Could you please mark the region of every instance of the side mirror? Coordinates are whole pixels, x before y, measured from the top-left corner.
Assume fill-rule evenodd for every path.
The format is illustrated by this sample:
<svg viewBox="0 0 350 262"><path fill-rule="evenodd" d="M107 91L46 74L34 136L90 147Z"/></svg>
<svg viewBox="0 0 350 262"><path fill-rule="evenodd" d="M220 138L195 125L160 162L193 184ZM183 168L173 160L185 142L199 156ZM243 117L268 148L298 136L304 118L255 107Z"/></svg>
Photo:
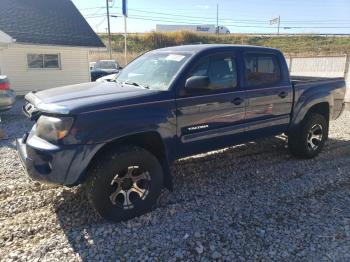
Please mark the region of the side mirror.
<svg viewBox="0 0 350 262"><path fill-rule="evenodd" d="M186 80L185 87L186 90L189 91L193 91L206 89L209 85L210 81L208 76L192 76Z"/></svg>

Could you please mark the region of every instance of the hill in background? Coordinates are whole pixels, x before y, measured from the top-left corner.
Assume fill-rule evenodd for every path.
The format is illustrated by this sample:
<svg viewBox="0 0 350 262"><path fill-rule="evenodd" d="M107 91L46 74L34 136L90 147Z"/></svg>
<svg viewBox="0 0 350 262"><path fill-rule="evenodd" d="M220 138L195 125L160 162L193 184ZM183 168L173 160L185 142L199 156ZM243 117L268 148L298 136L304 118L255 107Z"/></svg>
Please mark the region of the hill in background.
<svg viewBox="0 0 350 262"><path fill-rule="evenodd" d="M131 53L142 53L153 49L170 46L188 44L205 44L209 43L253 45L273 47L281 50L286 56L298 56L303 55L307 56L324 55L339 55L350 54L350 37L346 36L327 36L307 35L289 36L285 35L277 36L268 36L238 35L234 34L226 35L201 34L183 31L184 32L174 32L164 33L154 32L139 34L128 34L128 51ZM123 34L112 34L112 47L114 52L124 52L124 38ZM108 42L107 34L100 34L101 38L107 46Z"/></svg>

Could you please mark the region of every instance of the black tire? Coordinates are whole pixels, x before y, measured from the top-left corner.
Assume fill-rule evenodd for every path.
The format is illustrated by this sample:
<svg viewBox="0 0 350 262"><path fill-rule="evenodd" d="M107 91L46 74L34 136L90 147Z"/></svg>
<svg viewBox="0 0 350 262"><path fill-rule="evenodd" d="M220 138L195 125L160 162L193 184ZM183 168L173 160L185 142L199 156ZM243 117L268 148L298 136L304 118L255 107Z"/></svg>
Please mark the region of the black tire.
<svg viewBox="0 0 350 262"><path fill-rule="evenodd" d="M288 136L288 146L291 153L295 156L299 158L312 158L318 155L321 151L328 137L328 129L329 127L328 122L324 116L320 114L314 113L309 113L302 122L299 127L290 132ZM313 135L309 134L315 134Z"/></svg>
<svg viewBox="0 0 350 262"><path fill-rule="evenodd" d="M103 218L116 222L123 221L146 213L154 209L163 186L163 170L158 160L153 154L142 148L134 146L125 146L99 157L88 170L88 179L85 184L87 196L92 205ZM135 182L135 178L143 177ZM141 183L144 185L136 184L134 183ZM130 185L131 189L127 189ZM144 191L143 195L140 193Z"/></svg>

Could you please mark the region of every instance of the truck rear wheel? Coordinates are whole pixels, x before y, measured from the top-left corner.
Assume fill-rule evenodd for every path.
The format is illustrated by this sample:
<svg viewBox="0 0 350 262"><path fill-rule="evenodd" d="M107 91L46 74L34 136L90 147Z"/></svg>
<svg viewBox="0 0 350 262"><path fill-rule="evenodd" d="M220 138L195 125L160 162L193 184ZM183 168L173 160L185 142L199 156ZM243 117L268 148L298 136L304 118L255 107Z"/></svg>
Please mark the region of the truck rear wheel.
<svg viewBox="0 0 350 262"><path fill-rule="evenodd" d="M321 151L328 137L328 123L326 119L323 115L315 113L309 113L305 118L297 129L292 131L288 136L288 144L290 152L297 157L304 158L312 158L318 155Z"/></svg>
<svg viewBox="0 0 350 262"><path fill-rule="evenodd" d="M105 156L101 156L89 170L89 178L85 185L88 199L100 215L109 220L116 222L123 221L146 213L154 209L162 188L163 182L163 170L157 158L145 149L134 146L127 146L118 149Z"/></svg>

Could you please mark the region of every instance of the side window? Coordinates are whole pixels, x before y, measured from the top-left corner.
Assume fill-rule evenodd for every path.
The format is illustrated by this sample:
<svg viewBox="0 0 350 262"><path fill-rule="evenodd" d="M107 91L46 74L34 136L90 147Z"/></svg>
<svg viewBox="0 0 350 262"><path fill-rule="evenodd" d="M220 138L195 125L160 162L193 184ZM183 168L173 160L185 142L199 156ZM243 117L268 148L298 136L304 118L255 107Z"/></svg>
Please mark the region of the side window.
<svg viewBox="0 0 350 262"><path fill-rule="evenodd" d="M212 56L206 57L199 61L199 62L190 73L189 77L196 76L208 76L210 83L208 87L207 86L208 91L212 91L229 88L233 88L237 87L237 69L235 59L229 55L222 55L218 56Z"/></svg>
<svg viewBox="0 0 350 262"><path fill-rule="evenodd" d="M244 59L245 61L245 76L248 86L256 86L264 84L270 84L279 81L281 78L280 68L278 64L277 59L274 55L262 54L247 54Z"/></svg>
<svg viewBox="0 0 350 262"><path fill-rule="evenodd" d="M208 76L208 74L209 62L210 62L208 57L199 62L195 68L194 68L189 76L189 77L194 76Z"/></svg>
<svg viewBox="0 0 350 262"><path fill-rule="evenodd" d="M58 54L29 54L28 53L27 58L28 69L60 69L61 65L60 60L60 55Z"/></svg>

